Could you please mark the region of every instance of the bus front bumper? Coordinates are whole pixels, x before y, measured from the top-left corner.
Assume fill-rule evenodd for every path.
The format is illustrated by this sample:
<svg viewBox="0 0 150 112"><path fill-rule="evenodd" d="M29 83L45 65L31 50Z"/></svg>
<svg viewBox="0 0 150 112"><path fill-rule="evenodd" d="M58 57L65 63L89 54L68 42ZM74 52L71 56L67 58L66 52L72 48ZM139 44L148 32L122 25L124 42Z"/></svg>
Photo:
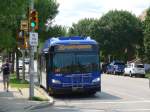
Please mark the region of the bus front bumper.
<svg viewBox="0 0 150 112"><path fill-rule="evenodd" d="M79 92L94 92L101 91L101 86L90 86L78 87L80 86L76 87L78 86L75 86L71 87L54 87L49 89L55 94L62 94L66 93Z"/></svg>

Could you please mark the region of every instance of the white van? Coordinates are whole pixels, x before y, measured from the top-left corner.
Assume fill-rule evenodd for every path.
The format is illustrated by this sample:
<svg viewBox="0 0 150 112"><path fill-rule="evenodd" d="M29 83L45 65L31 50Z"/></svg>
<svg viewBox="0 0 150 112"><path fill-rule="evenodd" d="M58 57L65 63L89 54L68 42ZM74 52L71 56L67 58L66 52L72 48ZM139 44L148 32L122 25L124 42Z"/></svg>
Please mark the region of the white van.
<svg viewBox="0 0 150 112"><path fill-rule="evenodd" d="M145 77L145 69L143 64L130 63L128 64L127 65L124 70L124 74L126 74L130 76L130 77L134 76Z"/></svg>

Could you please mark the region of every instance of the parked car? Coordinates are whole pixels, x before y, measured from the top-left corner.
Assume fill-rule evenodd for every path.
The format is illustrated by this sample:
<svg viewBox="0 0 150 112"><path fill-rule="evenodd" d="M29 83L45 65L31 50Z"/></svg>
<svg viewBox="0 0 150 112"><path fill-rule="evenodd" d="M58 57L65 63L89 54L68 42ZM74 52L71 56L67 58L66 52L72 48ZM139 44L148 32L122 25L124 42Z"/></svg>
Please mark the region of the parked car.
<svg viewBox="0 0 150 112"><path fill-rule="evenodd" d="M150 72L150 64L144 64L145 72Z"/></svg>
<svg viewBox="0 0 150 112"><path fill-rule="evenodd" d="M23 67L23 60L19 60L19 69L22 69Z"/></svg>
<svg viewBox="0 0 150 112"><path fill-rule="evenodd" d="M24 62L25 64L29 64L30 60L29 58L25 58Z"/></svg>
<svg viewBox="0 0 150 112"><path fill-rule="evenodd" d="M124 73L125 75L129 75L130 77L134 76L145 77L145 69L143 64L130 63L126 65L128 66L125 67Z"/></svg>
<svg viewBox="0 0 150 112"><path fill-rule="evenodd" d="M124 73L125 63L121 61L114 61L110 63L107 67L107 73L116 74L123 74Z"/></svg>
<svg viewBox="0 0 150 112"><path fill-rule="evenodd" d="M114 69L112 65L108 64L110 65L107 65L106 72L108 74L113 74Z"/></svg>

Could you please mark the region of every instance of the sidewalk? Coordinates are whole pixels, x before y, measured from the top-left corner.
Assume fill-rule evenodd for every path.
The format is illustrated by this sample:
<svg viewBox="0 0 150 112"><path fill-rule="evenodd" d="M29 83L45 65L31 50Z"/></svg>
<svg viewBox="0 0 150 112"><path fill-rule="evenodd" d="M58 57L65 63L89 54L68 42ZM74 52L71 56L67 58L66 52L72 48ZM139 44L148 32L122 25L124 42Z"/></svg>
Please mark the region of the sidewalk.
<svg viewBox="0 0 150 112"><path fill-rule="evenodd" d="M24 99L28 100L29 98L29 88L13 88L9 87L9 92L4 91L3 82L2 75L0 72L0 97L12 97L20 99ZM52 104L53 102L53 98L52 98L49 96L47 94L44 90L36 86L35 85L34 92L34 96L41 98L48 102Z"/></svg>
<svg viewBox="0 0 150 112"><path fill-rule="evenodd" d="M0 73L0 97L18 97L16 96L21 97L22 97L17 89L13 88L15 89L9 89L9 92L4 91L3 82L2 75Z"/></svg>

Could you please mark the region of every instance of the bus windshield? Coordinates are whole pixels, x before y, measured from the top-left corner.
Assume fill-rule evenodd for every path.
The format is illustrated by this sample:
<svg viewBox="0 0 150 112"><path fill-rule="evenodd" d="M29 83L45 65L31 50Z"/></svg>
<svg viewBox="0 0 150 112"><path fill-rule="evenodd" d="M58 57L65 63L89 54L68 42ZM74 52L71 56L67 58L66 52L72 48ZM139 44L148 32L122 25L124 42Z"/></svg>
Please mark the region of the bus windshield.
<svg viewBox="0 0 150 112"><path fill-rule="evenodd" d="M81 53L79 54L73 53L57 53L54 55L53 62L53 72L56 73L68 74L75 73L88 73L96 71L100 70L99 69L99 56L97 54L87 53L89 54L85 53Z"/></svg>

